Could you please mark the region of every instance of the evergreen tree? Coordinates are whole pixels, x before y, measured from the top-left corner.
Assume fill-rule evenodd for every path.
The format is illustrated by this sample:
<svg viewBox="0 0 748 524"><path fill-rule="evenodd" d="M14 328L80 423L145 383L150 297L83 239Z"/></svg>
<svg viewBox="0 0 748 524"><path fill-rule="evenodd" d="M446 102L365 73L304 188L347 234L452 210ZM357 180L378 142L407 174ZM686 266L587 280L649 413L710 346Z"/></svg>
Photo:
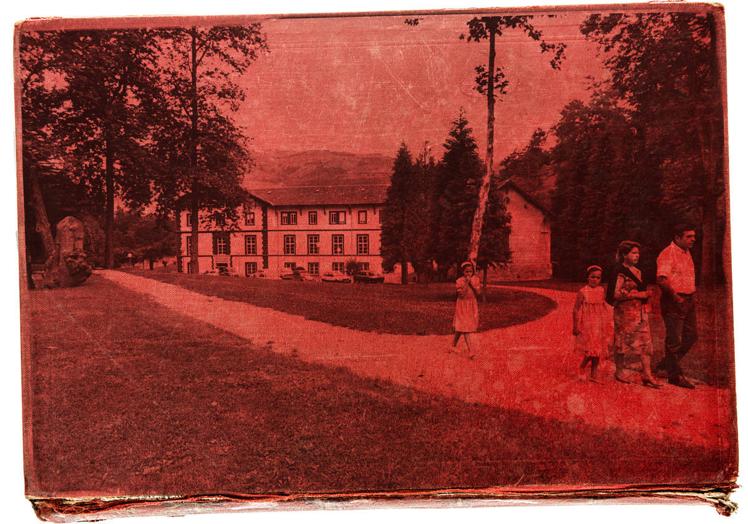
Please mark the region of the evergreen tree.
<svg viewBox="0 0 748 524"><path fill-rule="evenodd" d="M444 144L444 155L438 166L438 172L436 184L436 194L438 209L434 230L434 258L438 264L441 276L445 277L447 271L466 259L469 253L473 217L479 200L479 191L485 167L477 152L477 146L465 115L462 111L455 121ZM482 234L486 247L478 252L478 268L485 268L490 265L507 262L511 256L508 250L508 230L509 218L506 214L504 203L497 190L489 191L489 212L484 222Z"/></svg>
<svg viewBox="0 0 748 524"><path fill-rule="evenodd" d="M383 259L383 270L392 271L395 264L401 264L401 283L407 284L408 247L406 241L406 217L409 204L409 196L414 179L414 170L412 157L406 145L402 142L395 159L384 206L382 212L381 251Z"/></svg>
<svg viewBox="0 0 748 524"><path fill-rule="evenodd" d="M657 246L661 243L663 230L658 219L659 185L646 165L646 156L643 151L642 138L631 124L629 117L624 110L613 105L608 98L598 96L588 105L574 100L564 108L560 121L554 128L557 143L550 152L550 162L557 175L556 188L553 199L554 220L552 242L553 257L557 262L557 275L567 278L582 279L584 267L593 264L611 265L617 244L622 240L629 239L642 243L642 267L649 275L653 273Z"/></svg>
<svg viewBox="0 0 748 524"><path fill-rule="evenodd" d="M434 209L436 204L435 196L436 164L427 143L413 165L412 182L409 187L407 203L405 213L404 236L408 259L412 265L419 283L431 280L432 266Z"/></svg>

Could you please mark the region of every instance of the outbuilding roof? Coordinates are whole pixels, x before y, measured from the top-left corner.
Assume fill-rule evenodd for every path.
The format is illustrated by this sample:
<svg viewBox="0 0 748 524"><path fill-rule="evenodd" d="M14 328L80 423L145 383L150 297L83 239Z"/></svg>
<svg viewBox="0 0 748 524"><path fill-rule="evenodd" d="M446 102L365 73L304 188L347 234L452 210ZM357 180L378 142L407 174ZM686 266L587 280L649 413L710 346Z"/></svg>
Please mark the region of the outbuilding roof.
<svg viewBox="0 0 748 524"><path fill-rule="evenodd" d="M273 206L311 206L334 205L368 205L381 204L385 202L388 185L382 184L380 185L346 185L324 186L302 186L275 188L257 188L247 190L251 195Z"/></svg>
<svg viewBox="0 0 748 524"><path fill-rule="evenodd" d="M530 203L546 215L551 215L549 206L542 202L527 190L519 185L511 176L498 184L499 189L504 188L512 188Z"/></svg>

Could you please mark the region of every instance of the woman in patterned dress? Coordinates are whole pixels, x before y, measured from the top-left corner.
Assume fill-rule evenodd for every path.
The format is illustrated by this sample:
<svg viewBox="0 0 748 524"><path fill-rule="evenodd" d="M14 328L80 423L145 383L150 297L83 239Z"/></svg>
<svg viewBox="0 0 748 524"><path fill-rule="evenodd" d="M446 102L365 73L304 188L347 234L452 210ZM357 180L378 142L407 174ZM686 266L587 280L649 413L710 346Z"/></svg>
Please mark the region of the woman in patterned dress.
<svg viewBox="0 0 748 524"><path fill-rule="evenodd" d="M651 371L651 359L653 348L648 317L648 299L652 295L642 277L642 273L636 266L640 257L640 244L632 241L624 241L619 244L617 255L618 265L610 280L608 298L612 298L614 306L614 355L616 367L615 377L619 382L629 383L623 375L625 355L635 355L640 358L642 366L641 379L644 386L655 388L662 387L655 380Z"/></svg>

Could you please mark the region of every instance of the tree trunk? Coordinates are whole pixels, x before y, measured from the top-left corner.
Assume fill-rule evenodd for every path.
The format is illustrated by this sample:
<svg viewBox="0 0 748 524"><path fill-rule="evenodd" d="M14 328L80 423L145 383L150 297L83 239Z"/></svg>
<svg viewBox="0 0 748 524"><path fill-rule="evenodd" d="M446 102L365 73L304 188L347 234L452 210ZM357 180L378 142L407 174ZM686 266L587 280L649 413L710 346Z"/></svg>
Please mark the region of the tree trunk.
<svg viewBox="0 0 748 524"><path fill-rule="evenodd" d="M24 176L29 180L29 204L33 210L35 223L35 230L41 237L45 256L44 271L44 282L41 284L45 287L57 287L59 284L59 257L57 247L53 236L44 201L40 183L35 169L31 166L31 162L24 162ZM29 281L31 279L30 264L27 268Z"/></svg>
<svg viewBox="0 0 748 524"><path fill-rule="evenodd" d="M51 225L48 218L39 180L34 168L30 167L30 163L26 165L25 174L29 181L30 192L29 201L34 212L35 224L35 231L40 234L45 254L46 261L57 260L57 247L51 229Z"/></svg>
<svg viewBox="0 0 748 524"><path fill-rule="evenodd" d="M488 110L487 125L486 168L479 191L478 202L474 215L471 234L468 259L474 262L477 260L485 213L488 203L488 199L493 167L494 117L495 102L494 97L495 44L496 32L496 25L487 23L487 27L489 31L489 50L487 96L487 106Z"/></svg>
<svg viewBox="0 0 748 524"><path fill-rule="evenodd" d="M198 35L196 27L193 26L190 31L191 35L191 113L190 146L190 165L192 184L191 190L190 209L192 220L191 233L190 272L195 273L199 273L199 211L197 153L198 121L197 66L197 41Z"/></svg>
<svg viewBox="0 0 748 524"><path fill-rule="evenodd" d="M105 226L104 230L105 238L105 244L104 255L105 267L110 269L114 267L113 239L114 229L114 171L111 142L111 137L108 127L105 131Z"/></svg>

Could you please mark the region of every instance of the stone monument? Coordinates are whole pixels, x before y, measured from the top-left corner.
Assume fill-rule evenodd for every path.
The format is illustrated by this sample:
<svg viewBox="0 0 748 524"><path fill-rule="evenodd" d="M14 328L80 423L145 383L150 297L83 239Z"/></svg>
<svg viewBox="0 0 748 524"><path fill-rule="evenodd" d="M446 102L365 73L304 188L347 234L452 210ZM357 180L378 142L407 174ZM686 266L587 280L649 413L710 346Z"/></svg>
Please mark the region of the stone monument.
<svg viewBox="0 0 748 524"><path fill-rule="evenodd" d="M81 220L71 216L65 216L57 225L56 245L57 249L59 283L60 287L70 287L80 285L91 275L92 271L84 250L85 228Z"/></svg>

